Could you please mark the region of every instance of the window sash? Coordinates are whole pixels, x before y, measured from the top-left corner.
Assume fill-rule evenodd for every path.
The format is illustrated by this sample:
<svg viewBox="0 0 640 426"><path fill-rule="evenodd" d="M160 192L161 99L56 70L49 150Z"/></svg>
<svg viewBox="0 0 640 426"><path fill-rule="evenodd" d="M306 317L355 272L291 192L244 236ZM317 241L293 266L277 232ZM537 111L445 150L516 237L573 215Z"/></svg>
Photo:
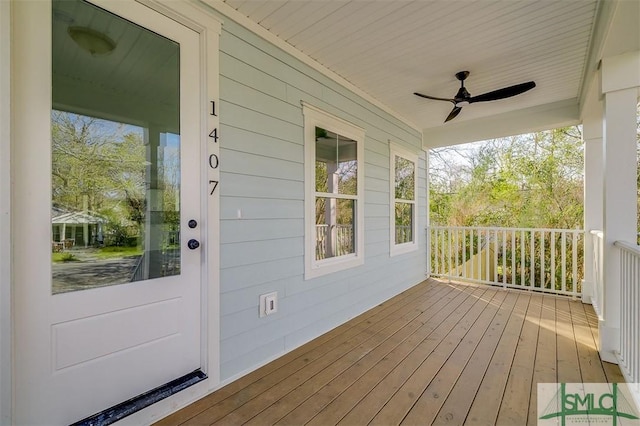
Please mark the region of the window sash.
<svg viewBox="0 0 640 426"><path fill-rule="evenodd" d="M390 144L390 155L389 159L390 165L389 175L390 195L390 254L391 256L417 250L418 246L417 242L418 238L417 228L418 216L418 164L419 156L391 143ZM404 220L400 218L396 207L400 203L410 206L410 225L404 225L398 224L397 221L407 221L406 212L404 212ZM399 173L412 181L412 188L404 190L398 190L398 184L400 180L398 178L399 171L404 169L405 173ZM399 198L395 195L412 196L414 198ZM399 157L404 161L397 161ZM402 169L398 168L399 164Z"/></svg>
<svg viewBox="0 0 640 426"><path fill-rule="evenodd" d="M364 163L364 149L365 133L363 129L337 117L331 115L303 101L305 147L305 279L310 279L358 266L364 264ZM351 150L345 160L356 160L357 166L352 167L355 175L354 188L344 192L356 192L348 194L341 193L340 182L332 187L324 185L320 187L316 186L316 173L322 173L316 169L318 162L330 157L329 152L325 150L326 157L318 158L317 149L317 127L339 136L356 142L355 153L352 147L344 147ZM353 218L350 231L340 231L353 233L347 237L352 241L347 250L337 250L336 256L321 259L317 256L319 231L316 222L316 202L317 198L323 198L339 200L352 200L353 212ZM341 159L339 146L335 159ZM330 221L337 225L338 220L332 219L325 222ZM333 192L323 192L329 188ZM337 228L335 232L337 238Z"/></svg>

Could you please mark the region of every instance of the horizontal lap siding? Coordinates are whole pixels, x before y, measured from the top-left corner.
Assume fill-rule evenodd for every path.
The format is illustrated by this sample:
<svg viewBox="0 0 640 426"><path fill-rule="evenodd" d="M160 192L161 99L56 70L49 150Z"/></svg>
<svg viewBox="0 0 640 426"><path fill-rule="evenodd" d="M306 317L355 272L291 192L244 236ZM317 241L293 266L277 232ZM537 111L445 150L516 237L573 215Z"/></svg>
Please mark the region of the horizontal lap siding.
<svg viewBox="0 0 640 426"><path fill-rule="evenodd" d="M231 21L225 20L220 46L220 140L221 194L220 259L221 349L221 377L225 379L235 376L300 345L423 280L425 271L425 244L420 233L420 251L391 258L389 252L389 141L417 151L421 145L420 133ZM365 129L365 154L363 163L365 178L365 262L363 266L309 280L304 280L304 164L302 100ZM277 314L263 318L258 317L259 294L278 291L279 304ZM420 197L417 204L423 208L426 203L424 157L421 153L418 177ZM425 222L423 209L418 228L424 230Z"/></svg>

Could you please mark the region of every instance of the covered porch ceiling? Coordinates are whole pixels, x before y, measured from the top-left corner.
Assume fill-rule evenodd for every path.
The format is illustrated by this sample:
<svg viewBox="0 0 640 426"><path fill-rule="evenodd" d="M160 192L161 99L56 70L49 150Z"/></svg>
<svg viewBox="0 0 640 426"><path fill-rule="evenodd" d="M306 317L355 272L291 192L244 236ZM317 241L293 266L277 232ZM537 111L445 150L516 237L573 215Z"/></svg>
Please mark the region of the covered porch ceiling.
<svg viewBox="0 0 640 426"><path fill-rule="evenodd" d="M279 39L367 94L385 108L424 133L424 148L479 140L579 123L580 106L595 75L600 58L640 49L640 2L636 0L337 0L214 0L221 10L234 19L253 24L255 28ZM452 107L452 103L417 98L415 91L439 97L452 98L460 86L454 74L463 70L471 71L465 85L472 96L532 80L536 82L537 87L521 95L503 100L467 105L453 122L443 123Z"/></svg>

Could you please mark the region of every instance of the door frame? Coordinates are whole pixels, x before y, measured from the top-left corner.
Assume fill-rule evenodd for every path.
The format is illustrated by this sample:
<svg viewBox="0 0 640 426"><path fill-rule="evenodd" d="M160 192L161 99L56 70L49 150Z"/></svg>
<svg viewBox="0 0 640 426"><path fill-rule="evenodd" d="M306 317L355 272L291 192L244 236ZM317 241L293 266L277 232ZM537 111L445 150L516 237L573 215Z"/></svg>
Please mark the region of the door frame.
<svg viewBox="0 0 640 426"><path fill-rule="evenodd" d="M219 143L212 143L210 136L211 130L219 128L219 114L211 115L211 102L215 102L216 108L219 104L219 37L221 33L222 21L205 6L196 3L161 0L131 0L143 4L198 33L201 70L201 79L199 83L201 124L200 135L200 159L203 163L200 189L206 202L201 203L202 234L205 238L201 248L203 252L201 294L201 356L202 370L208 375L207 379L122 420L126 424L148 423L163 417L181 407L203 396L219 386L220 382L219 233L219 187L212 194L208 186L210 181L219 182ZM12 112L20 101L17 90L12 91L12 74L20 49L12 36L20 29L13 22L15 2L20 0L13 0L6 2L0 1L0 84L0 424L13 424L12 408L14 404L13 339L15 331L14 282L12 270L13 262L13 243L18 235L12 231L12 225L19 213L14 211L11 200L19 195L11 178L16 166L10 161L15 150L16 136L12 129L13 120L20 120L19 113ZM106 0L89 0L99 6L107 4ZM212 155L216 156L215 167L210 167Z"/></svg>
<svg viewBox="0 0 640 426"><path fill-rule="evenodd" d="M11 25L11 2L0 1L0 424L11 424L12 416L12 329L13 325L11 288L12 267L11 200L11 163L10 159L11 151L10 144L11 128Z"/></svg>

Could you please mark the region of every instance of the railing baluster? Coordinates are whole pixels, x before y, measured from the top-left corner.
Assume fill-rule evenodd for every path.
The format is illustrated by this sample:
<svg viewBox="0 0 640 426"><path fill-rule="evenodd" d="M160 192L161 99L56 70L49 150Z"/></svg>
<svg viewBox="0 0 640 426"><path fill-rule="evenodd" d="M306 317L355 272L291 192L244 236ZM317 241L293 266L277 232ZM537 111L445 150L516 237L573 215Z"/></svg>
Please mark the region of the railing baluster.
<svg viewBox="0 0 640 426"><path fill-rule="evenodd" d="M561 253L561 266L562 280L561 284L563 288L566 288L566 231L562 231L561 242L561 247L562 245Z"/></svg>
<svg viewBox="0 0 640 426"><path fill-rule="evenodd" d="M459 231L456 227L456 229L454 229L454 240L455 248L454 252L455 260L455 269L457 275L459 268L459 238L458 240L459 235Z"/></svg>
<svg viewBox="0 0 640 426"><path fill-rule="evenodd" d="M531 288L535 288L535 241L534 243L535 237L535 231L532 230L530 233L531 234L530 243L531 248L530 257L530 270L531 280L530 284Z"/></svg>
<svg viewBox="0 0 640 426"><path fill-rule="evenodd" d="M440 229L436 228L433 228L433 232L431 236L431 246L434 252L431 257L433 260L434 265L433 266L433 273L436 275L440 275L440 263L438 258L440 257L439 242L440 241L439 237Z"/></svg>
<svg viewBox="0 0 640 426"><path fill-rule="evenodd" d="M474 231L473 227L470 231L469 253L470 265L470 270L472 275L475 271L475 266L474 249L475 245L473 239ZM471 277L467 277L466 270L467 270L465 267L465 277L468 278L473 278Z"/></svg>
<svg viewBox="0 0 640 426"><path fill-rule="evenodd" d="M484 246L485 256L485 270L486 282L491 282L490 278L490 230L487 228L485 228L485 242Z"/></svg>
<svg viewBox="0 0 640 426"><path fill-rule="evenodd" d="M541 236L540 241L540 285L541 289L546 289L545 264L545 231L540 231Z"/></svg>
<svg viewBox="0 0 640 426"><path fill-rule="evenodd" d="M556 267L555 263L556 251L556 246L555 244L556 240L556 236L555 231L551 231L550 240L551 245L550 250L550 268L551 288L554 292L556 289ZM562 288L563 292L566 289Z"/></svg>
<svg viewBox="0 0 640 426"><path fill-rule="evenodd" d="M515 230L510 232L511 238L511 280L510 284L515 285L516 283L516 234Z"/></svg>
<svg viewBox="0 0 640 426"><path fill-rule="evenodd" d="M525 273L525 261L526 245L525 232L523 229L521 232L521 239L520 243L521 249L521 268L520 272L521 278L521 285L526 288Z"/></svg>
<svg viewBox="0 0 640 426"><path fill-rule="evenodd" d="M447 233L448 235L448 239L447 237L448 243L448 274L451 278L452 274L452 261L451 263L452 255L452 230L453 229L449 228Z"/></svg>
<svg viewBox="0 0 640 426"><path fill-rule="evenodd" d="M576 231L572 231L572 237L573 243L571 249L571 265L573 268L573 286L572 290L573 294L577 294L578 290L578 234Z"/></svg>
<svg viewBox="0 0 640 426"><path fill-rule="evenodd" d="M447 273L446 267L446 263L444 261L444 255L445 257L444 248L445 248L444 243L444 237L445 229L447 228L442 228L440 234L440 240L441 238L440 245L440 268L442 271L443 275Z"/></svg>
<svg viewBox="0 0 640 426"><path fill-rule="evenodd" d="M494 228L493 235L494 238L493 243L493 282L497 283L498 281L498 230ZM487 252L487 256L489 256L488 250Z"/></svg>
<svg viewBox="0 0 640 426"><path fill-rule="evenodd" d="M507 273L506 264L506 231L504 228L502 231L502 254L501 252L502 258L502 278L503 288L506 288L506 277Z"/></svg>
<svg viewBox="0 0 640 426"><path fill-rule="evenodd" d="M478 229L477 234L477 240L476 249L478 268L478 279L482 281L482 271L483 267L482 262L482 250L481 246L482 242L482 233L481 229Z"/></svg>
<svg viewBox="0 0 640 426"><path fill-rule="evenodd" d="M466 259L466 231L463 227L462 232L462 265L465 265L467 260Z"/></svg>

